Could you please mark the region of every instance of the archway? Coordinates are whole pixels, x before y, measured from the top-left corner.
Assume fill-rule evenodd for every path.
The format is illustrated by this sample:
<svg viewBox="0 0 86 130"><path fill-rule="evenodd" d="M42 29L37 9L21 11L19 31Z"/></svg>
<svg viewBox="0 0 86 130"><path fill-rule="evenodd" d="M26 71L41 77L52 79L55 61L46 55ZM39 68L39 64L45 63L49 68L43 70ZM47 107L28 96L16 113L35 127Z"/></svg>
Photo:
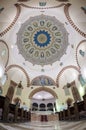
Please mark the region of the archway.
<svg viewBox="0 0 86 130"><path fill-rule="evenodd" d="M35 93L42 91L44 91L48 92L53 95L56 99L58 98L57 94L51 89L46 87L40 87L42 88L37 88L32 91L29 96L29 99L31 99Z"/></svg>
<svg viewBox="0 0 86 130"><path fill-rule="evenodd" d="M6 69L5 72L8 72L10 69L15 68L19 68L23 73L24 71L24 73L26 77L27 83L27 87L31 86L30 85L30 80L28 75L24 68L23 68L20 66L15 64L11 64L13 65L9 65Z"/></svg>

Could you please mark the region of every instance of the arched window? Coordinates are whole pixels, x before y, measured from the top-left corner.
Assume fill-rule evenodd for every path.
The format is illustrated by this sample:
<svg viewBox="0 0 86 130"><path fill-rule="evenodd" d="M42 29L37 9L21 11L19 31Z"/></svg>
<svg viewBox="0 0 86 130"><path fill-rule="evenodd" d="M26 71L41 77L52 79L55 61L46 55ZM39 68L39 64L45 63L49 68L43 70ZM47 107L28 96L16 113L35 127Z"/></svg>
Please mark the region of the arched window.
<svg viewBox="0 0 86 130"><path fill-rule="evenodd" d="M37 103L33 103L32 106L32 110L34 111L38 110L38 104Z"/></svg>
<svg viewBox="0 0 86 130"><path fill-rule="evenodd" d="M46 105L42 103L40 105L40 111L46 111Z"/></svg>
<svg viewBox="0 0 86 130"><path fill-rule="evenodd" d="M1 86L0 89L0 95L2 95L3 91Z"/></svg>
<svg viewBox="0 0 86 130"><path fill-rule="evenodd" d="M7 74L4 74L1 79L1 83L3 86L6 82L7 78Z"/></svg>
<svg viewBox="0 0 86 130"><path fill-rule="evenodd" d="M52 103L48 103L47 106L47 110L49 111L53 111L53 104Z"/></svg>

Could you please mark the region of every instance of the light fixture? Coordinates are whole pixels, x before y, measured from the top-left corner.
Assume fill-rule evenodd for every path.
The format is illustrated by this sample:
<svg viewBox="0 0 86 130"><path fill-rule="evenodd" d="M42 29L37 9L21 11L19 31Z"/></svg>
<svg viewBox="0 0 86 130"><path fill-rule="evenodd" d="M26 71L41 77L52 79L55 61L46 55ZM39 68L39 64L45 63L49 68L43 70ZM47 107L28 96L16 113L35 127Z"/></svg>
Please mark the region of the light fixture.
<svg viewBox="0 0 86 130"><path fill-rule="evenodd" d="M71 84L69 83L67 83L67 88L70 88L71 86Z"/></svg>
<svg viewBox="0 0 86 130"><path fill-rule="evenodd" d="M11 46L12 50L14 47L12 44Z"/></svg>
<svg viewBox="0 0 86 130"><path fill-rule="evenodd" d="M18 89L19 88L23 89L23 87L21 83L23 82L21 80L18 85Z"/></svg>

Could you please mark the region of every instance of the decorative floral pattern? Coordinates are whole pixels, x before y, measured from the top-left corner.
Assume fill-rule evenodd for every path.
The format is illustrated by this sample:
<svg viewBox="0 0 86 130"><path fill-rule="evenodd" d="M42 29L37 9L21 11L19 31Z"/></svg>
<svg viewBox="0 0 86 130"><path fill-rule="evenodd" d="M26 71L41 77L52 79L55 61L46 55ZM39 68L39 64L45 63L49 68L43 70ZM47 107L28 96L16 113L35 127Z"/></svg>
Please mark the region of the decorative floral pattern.
<svg viewBox="0 0 86 130"><path fill-rule="evenodd" d="M33 7L35 6L30 6L22 3L18 4L26 8L35 9L39 9L37 10L43 9L47 10L48 9L58 8L64 6L65 4L66 3L62 3L58 5L48 6L49 7L45 6L46 7L42 6L38 7L37 6Z"/></svg>
<svg viewBox="0 0 86 130"><path fill-rule="evenodd" d="M38 45L36 46L43 47L44 47L48 45L49 43L50 45L51 37L49 33L48 35L48 32L44 30L41 30L37 32L36 33L34 36L34 43Z"/></svg>
<svg viewBox="0 0 86 130"><path fill-rule="evenodd" d="M44 15L40 15L38 16L32 17L28 19L25 23L23 23L17 35L17 44L19 51L25 59L33 64L44 65L51 64L56 61L60 60L60 59L66 51L68 44L68 34L62 23L54 17Z"/></svg>
<svg viewBox="0 0 86 130"><path fill-rule="evenodd" d="M39 6L46 6L46 3L48 2L39 2Z"/></svg>

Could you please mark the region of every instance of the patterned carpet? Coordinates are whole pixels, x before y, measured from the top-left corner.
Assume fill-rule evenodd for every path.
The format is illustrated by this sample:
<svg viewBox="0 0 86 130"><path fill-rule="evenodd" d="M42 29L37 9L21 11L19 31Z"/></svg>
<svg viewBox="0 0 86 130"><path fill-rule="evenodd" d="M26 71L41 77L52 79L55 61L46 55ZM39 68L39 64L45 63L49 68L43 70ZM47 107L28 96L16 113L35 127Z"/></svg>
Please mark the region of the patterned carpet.
<svg viewBox="0 0 86 130"><path fill-rule="evenodd" d="M78 121L72 122L74 121L68 122L64 122L66 121L61 122L57 121L53 122L36 122L22 123L14 123L16 124L10 123L0 123L0 130L86 130L86 120L82 120L84 121Z"/></svg>

